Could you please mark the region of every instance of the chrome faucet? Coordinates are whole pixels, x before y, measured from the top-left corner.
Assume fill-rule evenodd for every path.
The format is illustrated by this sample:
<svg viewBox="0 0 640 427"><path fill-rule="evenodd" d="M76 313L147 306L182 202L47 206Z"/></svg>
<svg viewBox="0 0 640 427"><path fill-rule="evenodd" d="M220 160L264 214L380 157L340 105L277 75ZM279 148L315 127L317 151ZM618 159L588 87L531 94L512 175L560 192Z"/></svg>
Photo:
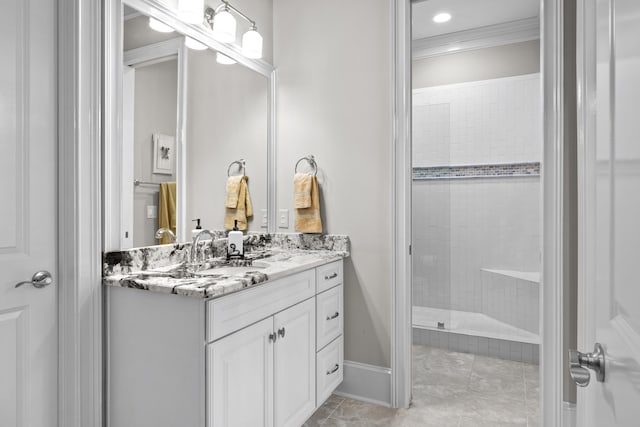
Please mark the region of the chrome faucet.
<svg viewBox="0 0 640 427"><path fill-rule="evenodd" d="M157 230L155 235L155 239L161 239L163 234L167 234L169 237L171 241L171 243L175 243L176 241L176 235L170 229L166 228L161 228Z"/></svg>
<svg viewBox="0 0 640 427"><path fill-rule="evenodd" d="M196 261L197 253L197 246L201 239L204 235L208 235L212 240L215 239L215 238L210 230L204 229L198 233L194 238L192 244L190 252L189 263L191 265Z"/></svg>

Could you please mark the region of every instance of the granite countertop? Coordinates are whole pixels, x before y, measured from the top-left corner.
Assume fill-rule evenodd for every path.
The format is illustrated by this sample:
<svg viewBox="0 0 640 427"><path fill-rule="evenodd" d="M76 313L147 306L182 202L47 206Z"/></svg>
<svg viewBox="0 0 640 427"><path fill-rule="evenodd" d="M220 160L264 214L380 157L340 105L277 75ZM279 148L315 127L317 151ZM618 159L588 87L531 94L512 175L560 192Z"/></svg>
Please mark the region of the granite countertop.
<svg viewBox="0 0 640 427"><path fill-rule="evenodd" d="M103 277L103 285L137 289L206 299L219 297L335 261L349 256L348 243L336 245L334 240L328 250L321 244L310 245L314 249L309 249L302 245L288 245L260 247L249 252L244 260L226 261L226 256L210 257L195 272L191 271L187 272L183 259L184 253L188 252L189 245L165 245L134 250L134 256L127 252L105 254L105 269ZM123 259L127 259L129 264L125 269ZM145 261L131 260L136 257L143 258ZM118 263L114 262L114 258L119 259Z"/></svg>

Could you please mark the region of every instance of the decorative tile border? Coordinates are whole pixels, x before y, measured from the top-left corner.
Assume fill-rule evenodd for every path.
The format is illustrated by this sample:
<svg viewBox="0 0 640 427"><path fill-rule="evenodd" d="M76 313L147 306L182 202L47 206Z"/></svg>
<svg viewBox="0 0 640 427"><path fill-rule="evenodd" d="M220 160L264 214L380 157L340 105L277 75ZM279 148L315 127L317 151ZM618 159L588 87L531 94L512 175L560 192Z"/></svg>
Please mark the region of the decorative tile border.
<svg viewBox="0 0 640 427"><path fill-rule="evenodd" d="M540 162L528 162L524 163L512 163L471 165L413 167L413 180L437 180L460 179L483 178L512 177L536 177L540 176Z"/></svg>

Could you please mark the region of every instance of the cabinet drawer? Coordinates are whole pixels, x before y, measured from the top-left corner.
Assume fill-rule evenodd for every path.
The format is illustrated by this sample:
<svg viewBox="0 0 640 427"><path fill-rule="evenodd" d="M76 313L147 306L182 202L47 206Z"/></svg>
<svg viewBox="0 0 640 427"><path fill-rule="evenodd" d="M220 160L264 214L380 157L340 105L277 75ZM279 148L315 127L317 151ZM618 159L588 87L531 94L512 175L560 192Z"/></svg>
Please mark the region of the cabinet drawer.
<svg viewBox="0 0 640 427"><path fill-rule="evenodd" d="M316 310L317 318L316 322L317 328L317 339L316 344L318 350L321 349L340 335L342 335L344 318L343 307L343 285L339 285L317 295L316 302Z"/></svg>
<svg viewBox="0 0 640 427"><path fill-rule="evenodd" d="M315 273L313 269L292 276L279 279L275 281L207 302L207 328L206 332L207 342L210 342L264 319L297 303L314 296L315 292Z"/></svg>
<svg viewBox="0 0 640 427"><path fill-rule="evenodd" d="M318 292L322 292L335 286L342 283L343 279L343 262L344 261L340 260L335 262L321 266L316 268L316 277Z"/></svg>
<svg viewBox="0 0 640 427"><path fill-rule="evenodd" d="M341 335L317 354L316 365L317 366L316 379L317 390L316 395L316 407L320 407L322 404L331 394L343 380L343 338Z"/></svg>

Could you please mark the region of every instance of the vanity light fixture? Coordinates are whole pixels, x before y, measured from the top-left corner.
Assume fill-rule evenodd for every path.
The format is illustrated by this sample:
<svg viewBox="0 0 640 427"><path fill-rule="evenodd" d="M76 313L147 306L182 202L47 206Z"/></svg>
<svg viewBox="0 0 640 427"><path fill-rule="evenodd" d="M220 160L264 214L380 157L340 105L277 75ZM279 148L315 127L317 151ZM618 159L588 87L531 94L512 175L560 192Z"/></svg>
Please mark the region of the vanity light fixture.
<svg viewBox="0 0 640 427"><path fill-rule="evenodd" d="M178 0L178 18L183 21L187 23L194 24L202 24L202 12L204 8L204 0Z"/></svg>
<svg viewBox="0 0 640 427"><path fill-rule="evenodd" d="M254 59L258 59L262 57L262 50L263 40L262 36L258 33L254 25L250 30L246 32L243 36L242 43L242 54L248 58Z"/></svg>
<svg viewBox="0 0 640 427"><path fill-rule="evenodd" d="M186 36L185 37L185 46L190 49L195 50L205 50L209 47L208 46L190 37Z"/></svg>
<svg viewBox="0 0 640 427"><path fill-rule="evenodd" d="M170 33L176 31L172 27L154 18L150 17L149 18L148 24L150 28L156 31L164 33Z"/></svg>
<svg viewBox="0 0 640 427"><path fill-rule="evenodd" d="M450 14L446 12L436 14L433 18L433 21L436 23L444 23L450 21L452 17L451 14Z"/></svg>
<svg viewBox="0 0 640 427"><path fill-rule="evenodd" d="M236 63L236 61L229 57L219 52L217 52L216 57L216 62L220 64L227 65L231 65Z"/></svg>
<svg viewBox="0 0 640 427"><path fill-rule="evenodd" d="M233 12L242 18L250 24L250 29L243 35L242 44L242 53L248 58L257 59L262 57L262 47L263 41L262 36L258 33L256 23L232 5L227 0L222 0L222 4L214 9L208 7L205 11L205 20L209 25L213 32L212 37L218 41L225 43L233 43L236 39L236 20L231 12Z"/></svg>
<svg viewBox="0 0 640 427"><path fill-rule="evenodd" d="M226 9L224 9L219 12L215 13L212 23L213 38L220 42L231 43L235 41L236 37L236 21L232 14Z"/></svg>

